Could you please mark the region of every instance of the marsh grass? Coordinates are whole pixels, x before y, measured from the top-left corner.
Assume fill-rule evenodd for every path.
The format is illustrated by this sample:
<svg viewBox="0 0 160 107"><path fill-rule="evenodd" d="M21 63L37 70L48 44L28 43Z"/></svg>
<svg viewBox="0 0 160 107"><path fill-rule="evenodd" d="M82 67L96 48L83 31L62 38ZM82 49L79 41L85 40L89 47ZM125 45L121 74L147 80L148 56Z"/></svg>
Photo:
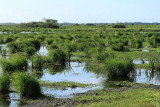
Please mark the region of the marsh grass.
<svg viewBox="0 0 160 107"><path fill-rule="evenodd" d="M154 52L156 53L152 52L151 52L149 56L150 56L149 59L149 64L148 68L152 70L160 70L160 52Z"/></svg>
<svg viewBox="0 0 160 107"><path fill-rule="evenodd" d="M130 59L109 59L111 60L106 60L105 67L107 68L105 68L109 77L127 77L128 76L130 72L134 70L134 65L132 60Z"/></svg>
<svg viewBox="0 0 160 107"><path fill-rule="evenodd" d="M26 57L18 55L13 55L15 56L11 56L9 59L3 58L1 59L1 63L3 71L8 71L11 72L9 71L22 70L26 70L27 68L27 64L28 66Z"/></svg>
<svg viewBox="0 0 160 107"><path fill-rule="evenodd" d="M61 50L63 49L55 49L57 50L53 50L49 51L49 55L45 58L45 62L48 63L56 64L60 64L64 65L67 58L65 57L67 57L65 52L63 51Z"/></svg>
<svg viewBox="0 0 160 107"><path fill-rule="evenodd" d="M112 59L116 57L116 53L115 52L111 52L104 51L100 52L97 52L93 54L93 56L95 59L103 62L107 59Z"/></svg>
<svg viewBox="0 0 160 107"><path fill-rule="evenodd" d="M7 54L7 49L0 49L1 56L6 56Z"/></svg>
<svg viewBox="0 0 160 107"><path fill-rule="evenodd" d="M117 51L129 51L129 47L124 45L123 43L116 43L118 44L114 44L111 46L112 50Z"/></svg>
<svg viewBox="0 0 160 107"><path fill-rule="evenodd" d="M32 46L24 48L24 51L26 54L33 55L36 51L37 50L33 47Z"/></svg>
<svg viewBox="0 0 160 107"><path fill-rule="evenodd" d="M26 73L22 72L16 72L18 73L14 73L13 76L14 80L13 78L13 82L15 85L16 91L19 92L21 96L29 97L30 98L36 98L41 96L42 95L41 92L40 84L38 80L34 77Z"/></svg>
<svg viewBox="0 0 160 107"><path fill-rule="evenodd" d="M32 68L42 68L43 64L44 64L44 60L42 56L37 54L33 55L31 58Z"/></svg>
<svg viewBox="0 0 160 107"><path fill-rule="evenodd" d="M3 73L0 77L0 92L3 92L1 93L6 92L4 93L9 92L10 84L10 77L8 73L7 72L3 72Z"/></svg>

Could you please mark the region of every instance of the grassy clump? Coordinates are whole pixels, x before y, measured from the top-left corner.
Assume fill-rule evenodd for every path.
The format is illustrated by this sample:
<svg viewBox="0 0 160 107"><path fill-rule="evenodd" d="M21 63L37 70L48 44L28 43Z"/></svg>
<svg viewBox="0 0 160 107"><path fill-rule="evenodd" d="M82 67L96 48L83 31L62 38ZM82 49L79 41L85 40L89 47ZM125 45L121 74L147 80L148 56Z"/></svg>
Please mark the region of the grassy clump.
<svg viewBox="0 0 160 107"><path fill-rule="evenodd" d="M154 70L160 70L160 53L158 52L154 53L150 53L149 64L149 69Z"/></svg>
<svg viewBox="0 0 160 107"><path fill-rule="evenodd" d="M9 92L10 84L10 78L8 73L4 72L3 73L0 77L0 92Z"/></svg>
<svg viewBox="0 0 160 107"><path fill-rule="evenodd" d="M98 52L93 54L93 57L97 60L104 62L106 59L110 59L115 58L116 55L115 52L111 52L101 51L103 52Z"/></svg>
<svg viewBox="0 0 160 107"><path fill-rule="evenodd" d="M16 73L13 75L14 79L14 84L16 84L15 87L16 85L17 92L19 92L21 96L23 96L31 98L36 98L42 95L41 92L41 90L40 85L38 80L32 76L26 73L22 72L20 73Z"/></svg>
<svg viewBox="0 0 160 107"><path fill-rule="evenodd" d="M112 50L117 51L129 51L129 47L124 45L125 44L119 43L115 44L112 45Z"/></svg>
<svg viewBox="0 0 160 107"><path fill-rule="evenodd" d="M132 60L130 59L121 60L115 59L109 59L111 60L106 60L105 66L108 74L108 76L113 77L127 77L130 72L134 69L134 65Z"/></svg>
<svg viewBox="0 0 160 107"><path fill-rule="evenodd" d="M46 61L47 63L58 64L63 64L61 65L65 64L66 58L66 53L60 49L55 49L57 50L53 50L49 51L49 55L46 57Z"/></svg>
<svg viewBox="0 0 160 107"><path fill-rule="evenodd" d="M33 55L36 51L37 50L33 47L32 46L24 48L24 51L26 54Z"/></svg>
<svg viewBox="0 0 160 107"><path fill-rule="evenodd" d="M22 70L26 70L27 68L27 61L25 57L18 55L14 55L16 56L12 56L8 59L4 58L1 59L1 64L3 71L9 71Z"/></svg>
<svg viewBox="0 0 160 107"><path fill-rule="evenodd" d="M37 54L31 57L32 68L41 68L43 66L44 60L43 62L43 57L40 55Z"/></svg>

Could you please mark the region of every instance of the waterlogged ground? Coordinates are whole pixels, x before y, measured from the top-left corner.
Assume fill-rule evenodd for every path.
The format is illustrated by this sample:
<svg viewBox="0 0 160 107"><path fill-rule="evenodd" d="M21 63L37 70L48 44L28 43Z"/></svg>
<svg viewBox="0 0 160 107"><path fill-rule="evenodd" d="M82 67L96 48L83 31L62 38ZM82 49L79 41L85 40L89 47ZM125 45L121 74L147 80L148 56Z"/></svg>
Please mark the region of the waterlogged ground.
<svg viewBox="0 0 160 107"><path fill-rule="evenodd" d="M107 85L108 77L105 76L107 75L99 75L92 71L87 69L86 64L86 62L81 62L75 61L77 62L71 62L69 63L67 62L65 67L58 67L50 66L46 66L42 69L40 71L36 71L31 69L28 69L28 73L29 72L36 77L43 83L63 82L74 82L84 84L90 84L89 86L83 87L73 87L75 88L66 87L62 89L60 88L58 88L42 86L42 93L48 96L53 96L56 98L72 98L74 95L74 93L80 93L94 90L99 89L108 88L112 88ZM134 73L131 75L135 75L130 78L130 80L132 80L132 82L141 83L151 84L160 85L160 81L159 77L160 75L159 73L150 71L146 69L136 69ZM19 106L24 103L18 93L12 92L8 93L10 94L1 95L0 93L0 106L7 106L14 107ZM48 52L48 50L46 46L44 45L42 45L37 53L43 55L43 56L47 56ZM147 64L150 62L145 59L134 59L133 62L135 64ZM0 45L2 48L0 49L7 49L6 45L2 44L3 45ZM28 61L29 64L27 65L30 65L30 62ZM71 58L75 58L77 57L73 57Z"/></svg>

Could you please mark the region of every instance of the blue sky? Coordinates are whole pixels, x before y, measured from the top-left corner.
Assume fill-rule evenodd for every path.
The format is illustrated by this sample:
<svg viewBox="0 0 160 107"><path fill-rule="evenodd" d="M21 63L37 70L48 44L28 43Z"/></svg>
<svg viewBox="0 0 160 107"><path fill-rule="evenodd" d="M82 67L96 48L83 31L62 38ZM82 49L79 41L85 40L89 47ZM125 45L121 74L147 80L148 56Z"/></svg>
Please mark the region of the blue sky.
<svg viewBox="0 0 160 107"><path fill-rule="evenodd" d="M45 18L57 19L61 24L61 22L82 23L99 23L101 22L106 23L110 23L118 21L119 22L160 22L160 0L0 0L0 23L7 22L13 22L17 23L22 22L41 21L44 17Z"/></svg>

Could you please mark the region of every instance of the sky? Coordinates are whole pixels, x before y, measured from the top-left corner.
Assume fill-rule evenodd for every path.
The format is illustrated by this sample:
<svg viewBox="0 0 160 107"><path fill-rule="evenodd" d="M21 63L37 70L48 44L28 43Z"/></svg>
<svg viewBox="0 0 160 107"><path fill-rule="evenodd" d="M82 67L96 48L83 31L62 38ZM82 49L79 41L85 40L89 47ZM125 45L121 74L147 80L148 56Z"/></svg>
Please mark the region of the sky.
<svg viewBox="0 0 160 107"><path fill-rule="evenodd" d="M56 19L60 23L64 22L73 23L105 23L126 22L160 22L160 0L0 0L0 23L11 22L15 23L26 22L38 21L42 21L43 18L52 19Z"/></svg>

